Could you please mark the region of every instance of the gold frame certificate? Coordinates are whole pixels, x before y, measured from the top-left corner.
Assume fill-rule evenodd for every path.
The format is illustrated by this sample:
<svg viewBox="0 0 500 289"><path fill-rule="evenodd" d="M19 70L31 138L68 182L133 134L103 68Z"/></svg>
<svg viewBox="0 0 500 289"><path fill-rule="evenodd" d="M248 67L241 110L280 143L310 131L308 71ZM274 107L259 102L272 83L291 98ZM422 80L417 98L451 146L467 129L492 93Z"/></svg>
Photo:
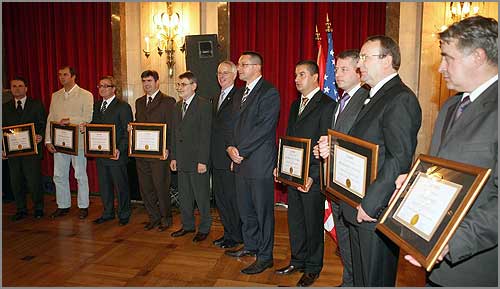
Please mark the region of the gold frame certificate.
<svg viewBox="0 0 500 289"><path fill-rule="evenodd" d="M116 150L116 141L115 124L87 124L85 127L85 135L84 139L85 151L85 156L89 157L112 158L114 157Z"/></svg>
<svg viewBox="0 0 500 289"><path fill-rule="evenodd" d="M78 134L79 132L78 125L74 124L62 125L56 122L51 122L51 141L57 152L62 153L73 155L78 155L78 141L79 143Z"/></svg>
<svg viewBox="0 0 500 289"><path fill-rule="evenodd" d="M366 193L366 188L376 179L378 155L378 145L329 129L328 134L329 144L331 149L326 168L326 189L325 193L328 197L342 200L351 206L356 207L361 201Z"/></svg>
<svg viewBox="0 0 500 289"><path fill-rule="evenodd" d="M132 129L129 133L129 156L145 158L154 158L164 160L167 158L167 150L166 146L167 142L166 138L167 128L167 124L155 123L130 123Z"/></svg>
<svg viewBox="0 0 500 289"><path fill-rule="evenodd" d="M29 124L24 124L5 127L2 127L3 138L2 140L3 150L5 153L7 158L12 157L34 155L38 154L37 146L36 141L36 137L34 123L27 123Z"/></svg>
<svg viewBox="0 0 500 289"><path fill-rule="evenodd" d="M407 178L386 210L376 227L381 232L389 238L403 250L409 253L428 271L432 270L438 256L449 241L491 174L491 170L440 158L424 155L420 155L414 164Z"/></svg>
<svg viewBox="0 0 500 289"><path fill-rule="evenodd" d="M296 187L305 187L309 176L309 165L311 149L311 140L309 139L286 136L284 137L280 137L279 142L278 160L277 169L277 179L283 183Z"/></svg>

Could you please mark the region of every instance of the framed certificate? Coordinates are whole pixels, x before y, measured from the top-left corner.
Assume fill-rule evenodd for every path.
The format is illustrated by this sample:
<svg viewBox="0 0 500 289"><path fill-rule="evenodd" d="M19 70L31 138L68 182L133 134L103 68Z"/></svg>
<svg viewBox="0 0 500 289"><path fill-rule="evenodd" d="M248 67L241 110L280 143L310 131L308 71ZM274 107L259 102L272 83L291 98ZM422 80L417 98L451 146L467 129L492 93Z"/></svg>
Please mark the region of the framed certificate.
<svg viewBox="0 0 500 289"><path fill-rule="evenodd" d="M278 160L277 169L277 179L286 184L296 187L301 187L305 188L309 175L309 167L311 148L311 140L309 139L286 136L284 137L280 137L279 142Z"/></svg>
<svg viewBox="0 0 500 289"><path fill-rule="evenodd" d="M51 138L52 144L55 148L57 152L62 153L73 155L78 155L78 141L79 143L78 134L79 132L78 125L74 124L62 125L56 122L51 122Z"/></svg>
<svg viewBox="0 0 500 289"><path fill-rule="evenodd" d="M377 229L387 236L394 242L418 261L429 271L433 268L437 258L450 239L489 177L491 170L426 155L420 155L413 166L406 180L392 201L377 225Z"/></svg>
<svg viewBox="0 0 500 289"><path fill-rule="evenodd" d="M8 158L12 157L34 155L38 154L36 141L36 137L34 123L27 123L29 124L24 124L5 127L2 127L3 137L2 146L3 144L3 150Z"/></svg>
<svg viewBox="0 0 500 289"><path fill-rule="evenodd" d="M129 123L133 129L129 133L129 156L145 158L154 158L164 160L167 158L166 138L167 126L166 124L154 123Z"/></svg>
<svg viewBox="0 0 500 289"><path fill-rule="evenodd" d="M116 145L115 124L87 124L85 127L84 144L85 152L85 156L90 157L111 158L115 155L116 149Z"/></svg>
<svg viewBox="0 0 500 289"><path fill-rule="evenodd" d="M327 164L327 170L326 193L343 201L353 207L357 206L365 195L367 186L376 179L378 155L378 145L329 129L328 132L329 145L331 149Z"/></svg>

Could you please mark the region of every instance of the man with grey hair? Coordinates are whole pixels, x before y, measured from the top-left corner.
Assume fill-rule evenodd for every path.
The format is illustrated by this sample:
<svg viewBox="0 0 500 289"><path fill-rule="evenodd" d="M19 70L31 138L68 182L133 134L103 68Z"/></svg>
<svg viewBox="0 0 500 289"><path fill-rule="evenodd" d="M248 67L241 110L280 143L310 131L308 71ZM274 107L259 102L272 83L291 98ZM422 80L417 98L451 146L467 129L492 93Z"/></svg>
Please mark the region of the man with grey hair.
<svg viewBox="0 0 500 289"><path fill-rule="evenodd" d="M438 257L438 263L428 276L428 286L472 286L476 287L491 286L498 286L498 134L498 21L477 15L455 23L439 34L442 59L438 70L444 77L448 88L460 92L445 103L440 111L435 124L430 151L430 155L491 169L492 174L481 192L452 237ZM406 254L405 259L417 266L422 266L411 256ZM399 177L395 187L400 187L405 177Z"/></svg>
<svg viewBox="0 0 500 289"><path fill-rule="evenodd" d="M214 245L221 248L232 248L243 242L241 227L241 222L237 205L236 197L235 178L234 173L231 169L231 160L226 151L232 132L234 125L232 109L233 99L238 90L234 84L237 74L237 69L234 63L226 60L220 63L217 70L217 77L221 90L220 96L214 98L213 107L212 131L211 142L211 161L214 192L216 203L224 230L223 236L213 241Z"/></svg>

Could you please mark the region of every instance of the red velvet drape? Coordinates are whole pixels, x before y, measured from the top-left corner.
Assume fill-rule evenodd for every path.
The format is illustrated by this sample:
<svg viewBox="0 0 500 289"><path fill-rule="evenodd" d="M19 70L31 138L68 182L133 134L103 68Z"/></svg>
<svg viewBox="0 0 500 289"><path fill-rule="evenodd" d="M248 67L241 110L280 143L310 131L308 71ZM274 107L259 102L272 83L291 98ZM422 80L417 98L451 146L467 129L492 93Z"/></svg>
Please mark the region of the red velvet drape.
<svg viewBox="0 0 500 289"><path fill-rule="evenodd" d="M52 93L61 88L57 76L58 68L65 65L74 66L77 72L77 81L78 85L92 92L95 99L99 98L96 86L99 77L113 73L112 50L111 17L111 8L110 3L33 3L2 3L3 24L4 70L8 79L18 75L24 76L29 82L28 94L35 99L41 99L48 113ZM87 168L90 192L99 192L95 161L89 159ZM53 176L53 156L45 150L42 165L43 175ZM77 190L76 182L73 176L73 169L71 169L71 190ZM11 86L7 81L3 87Z"/></svg>
<svg viewBox="0 0 500 289"><path fill-rule="evenodd" d="M314 39L316 24L322 36L323 53L327 52L327 46L325 30L326 14L328 14L333 29L334 45L334 50L337 54L346 49L360 48L367 36L385 33L386 3L285 3L263 2L258 3L242 2L230 2L230 50L231 60L236 63L241 53L246 50L253 50L261 53L264 59L263 76L278 88L281 98L280 115L277 132L277 137L285 135L289 110L292 103L298 96L294 83L294 68L296 63L301 60L308 59L316 60L317 54L316 43ZM276 202L287 202L287 197L282 186L276 185L275 198Z"/></svg>

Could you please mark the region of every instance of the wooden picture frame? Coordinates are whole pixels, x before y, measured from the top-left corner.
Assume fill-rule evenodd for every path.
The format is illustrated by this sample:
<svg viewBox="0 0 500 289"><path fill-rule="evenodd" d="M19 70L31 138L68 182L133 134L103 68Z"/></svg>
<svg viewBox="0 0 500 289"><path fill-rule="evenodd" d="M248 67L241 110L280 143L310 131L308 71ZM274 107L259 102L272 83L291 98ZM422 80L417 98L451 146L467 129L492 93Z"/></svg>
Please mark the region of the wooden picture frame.
<svg viewBox="0 0 500 289"><path fill-rule="evenodd" d="M86 124L84 134L84 143L85 155L86 157L109 158L113 158L116 152L116 129L114 124L92 124L88 123L90 124Z"/></svg>
<svg viewBox="0 0 500 289"><path fill-rule="evenodd" d="M51 141L53 145L57 152L62 153L73 155L78 155L79 131L79 126L75 124L61 125L58 123L53 121L50 123L51 127Z"/></svg>
<svg viewBox="0 0 500 289"><path fill-rule="evenodd" d="M3 136L2 141L3 150L5 153L7 158L22 156L36 155L38 152L36 140L36 136L34 123L29 123L25 124L15 125L12 126L2 127L2 132Z"/></svg>
<svg viewBox="0 0 500 289"><path fill-rule="evenodd" d="M311 149L311 140L306 138L302 138L287 136L279 138L278 162L277 165L277 179L283 183L293 186L297 188L300 187L305 188L309 177L309 169Z"/></svg>
<svg viewBox="0 0 500 289"><path fill-rule="evenodd" d="M482 189L491 173L491 170L423 154L418 157L405 181L389 205L376 227L381 232L389 238L402 249L414 257L427 271L431 271L439 255L451 238Z"/></svg>
<svg viewBox="0 0 500 289"><path fill-rule="evenodd" d="M353 207L357 207L360 203L366 192L366 188L376 179L377 174L378 152L378 145L329 129L328 136L330 150L330 156L327 161L326 185L326 189L325 193L331 198L337 198Z"/></svg>
<svg viewBox="0 0 500 289"><path fill-rule="evenodd" d="M157 123L138 123L132 122L128 124L133 128L129 133L129 147L128 155L132 157L147 158L151 158L163 160L167 159L167 140L166 136L167 132L167 124Z"/></svg>

